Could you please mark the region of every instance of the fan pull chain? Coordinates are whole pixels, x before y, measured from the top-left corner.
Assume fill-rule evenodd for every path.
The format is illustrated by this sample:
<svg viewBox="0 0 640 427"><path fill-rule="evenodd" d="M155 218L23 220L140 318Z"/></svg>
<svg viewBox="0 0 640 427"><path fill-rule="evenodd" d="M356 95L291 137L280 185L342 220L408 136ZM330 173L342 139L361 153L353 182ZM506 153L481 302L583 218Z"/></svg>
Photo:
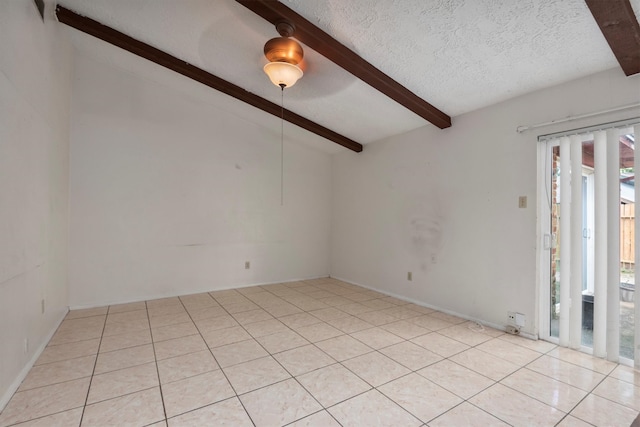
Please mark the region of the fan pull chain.
<svg viewBox="0 0 640 427"><path fill-rule="evenodd" d="M281 85L281 148L281 206L285 205L284 204L284 109L283 105L284 95L284 85Z"/></svg>

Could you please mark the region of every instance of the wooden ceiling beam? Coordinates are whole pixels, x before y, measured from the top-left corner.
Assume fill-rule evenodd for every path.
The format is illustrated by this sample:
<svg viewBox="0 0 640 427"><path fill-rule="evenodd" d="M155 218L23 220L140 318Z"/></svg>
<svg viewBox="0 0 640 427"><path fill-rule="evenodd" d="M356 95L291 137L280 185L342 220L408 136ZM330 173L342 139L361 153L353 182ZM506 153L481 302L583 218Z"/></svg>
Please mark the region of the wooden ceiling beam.
<svg viewBox="0 0 640 427"><path fill-rule="evenodd" d="M298 40L366 83L441 129L451 127L451 118L446 114L424 100L379 70L309 21L277 0L235 0L274 25L284 20L295 25L294 37Z"/></svg>
<svg viewBox="0 0 640 427"><path fill-rule="evenodd" d="M58 5L56 9L56 14L59 21L69 26L134 54L226 94L277 117L281 117L281 106L245 90L238 86L158 49L87 17L80 15L75 12ZM283 114L283 119L291 123L356 152L361 152L363 148L361 144L286 109Z"/></svg>
<svg viewBox="0 0 640 427"><path fill-rule="evenodd" d="M609 45L625 74L629 76L640 73L640 26L637 20L629 0L585 0L585 1Z"/></svg>

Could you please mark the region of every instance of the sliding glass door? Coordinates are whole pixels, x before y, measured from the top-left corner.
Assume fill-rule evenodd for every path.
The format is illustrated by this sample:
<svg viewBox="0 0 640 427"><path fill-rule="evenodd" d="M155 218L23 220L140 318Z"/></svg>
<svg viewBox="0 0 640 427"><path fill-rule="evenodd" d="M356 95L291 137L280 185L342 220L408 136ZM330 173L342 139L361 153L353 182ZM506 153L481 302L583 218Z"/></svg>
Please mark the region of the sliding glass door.
<svg viewBox="0 0 640 427"><path fill-rule="evenodd" d="M544 189L538 193L542 199L540 226L542 237L540 257L541 272L542 317L540 335L563 346L579 349L615 361L634 361L635 321L636 316L635 301L636 229L638 222L635 217L635 130L626 123L606 130L588 130L583 133L540 138L540 184Z"/></svg>

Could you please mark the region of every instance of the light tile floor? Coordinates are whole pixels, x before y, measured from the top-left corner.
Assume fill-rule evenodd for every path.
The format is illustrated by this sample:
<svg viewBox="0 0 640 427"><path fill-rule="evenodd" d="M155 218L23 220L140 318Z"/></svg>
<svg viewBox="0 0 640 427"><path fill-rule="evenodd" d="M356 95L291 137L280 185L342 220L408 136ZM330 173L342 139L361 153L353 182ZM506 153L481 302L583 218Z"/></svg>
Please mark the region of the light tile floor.
<svg viewBox="0 0 640 427"><path fill-rule="evenodd" d="M258 426L440 426L493 425L628 426L640 412L640 372L544 342L515 337L489 328L480 329L471 322L333 279L315 280L214 292L70 312L31 371L0 416L0 426L201 426L205 425Z"/></svg>

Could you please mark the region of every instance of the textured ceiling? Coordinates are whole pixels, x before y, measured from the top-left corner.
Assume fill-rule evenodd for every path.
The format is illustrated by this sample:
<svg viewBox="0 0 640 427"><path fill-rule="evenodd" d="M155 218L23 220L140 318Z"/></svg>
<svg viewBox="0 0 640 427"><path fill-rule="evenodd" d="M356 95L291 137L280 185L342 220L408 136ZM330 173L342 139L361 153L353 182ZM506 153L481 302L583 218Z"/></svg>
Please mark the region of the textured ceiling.
<svg viewBox="0 0 640 427"><path fill-rule="evenodd" d="M289 0L281 1L428 102L453 117L521 94L619 66L583 0ZM267 39L278 36L272 25L232 0L60 0L59 4L148 43L276 103L280 102L279 89L272 85L261 69L266 60L261 53ZM297 113L361 143L366 143L430 124L306 47L304 65L305 75L296 85L285 92L285 106ZM123 68L132 60L126 53L119 56L99 47L102 42L71 30L76 48L101 60L108 60ZM640 0L631 0L636 16L640 15Z"/></svg>

